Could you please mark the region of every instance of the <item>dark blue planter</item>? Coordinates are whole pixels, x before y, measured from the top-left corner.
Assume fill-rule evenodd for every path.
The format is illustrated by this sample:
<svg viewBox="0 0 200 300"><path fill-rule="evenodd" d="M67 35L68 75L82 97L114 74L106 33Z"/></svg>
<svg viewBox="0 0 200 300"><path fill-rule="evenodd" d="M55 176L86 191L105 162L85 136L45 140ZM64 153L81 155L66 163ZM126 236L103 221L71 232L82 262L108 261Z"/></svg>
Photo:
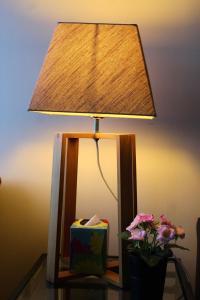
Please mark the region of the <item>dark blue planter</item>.
<svg viewBox="0 0 200 300"><path fill-rule="evenodd" d="M166 272L167 262L167 258L163 258L157 265L153 267L149 267L139 256L133 255L129 255L129 274L130 282L129 282L132 293L132 300L145 300L149 299L156 300L162 300L164 288Z"/></svg>

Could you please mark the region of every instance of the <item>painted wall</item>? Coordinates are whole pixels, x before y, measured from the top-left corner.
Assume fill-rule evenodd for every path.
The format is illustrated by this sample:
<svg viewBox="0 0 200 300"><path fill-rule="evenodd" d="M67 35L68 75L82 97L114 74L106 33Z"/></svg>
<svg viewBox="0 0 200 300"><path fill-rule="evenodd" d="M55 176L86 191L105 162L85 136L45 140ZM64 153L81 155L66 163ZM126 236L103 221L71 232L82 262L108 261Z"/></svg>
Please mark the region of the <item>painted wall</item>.
<svg viewBox="0 0 200 300"><path fill-rule="evenodd" d="M151 212L157 215L165 212L175 223L184 225L187 233L186 238L183 244L192 250L187 253L178 253L183 259L193 281L195 274L195 263L196 247L195 224L200 212L199 196L200 192L200 149L199 128L200 111L199 96L200 61L199 57L200 45L199 35L200 5L198 0L166 0L160 1L150 0L109 0L85 0L45 1L33 0L2 0L0 11L0 32L1 40L0 54L1 60L0 81L0 173L3 183L0 189L0 265L1 299L7 299L8 295L42 252L46 252L49 210L53 141L55 133L61 131L91 131L93 122L88 118L60 117L50 117L26 112L53 29L57 21L70 21L135 23L139 25L154 95L158 118L154 121L106 119L102 121L102 131L128 132L137 134L138 211ZM110 253L117 254L116 232L117 218L116 204L100 180L95 160L95 147L92 141L81 142L81 151L78 182L78 203L77 216L88 217L97 212L101 216L109 218L111 222L111 230ZM102 142L100 146L101 156L104 171L111 185L116 191L116 161L115 148L113 142Z"/></svg>

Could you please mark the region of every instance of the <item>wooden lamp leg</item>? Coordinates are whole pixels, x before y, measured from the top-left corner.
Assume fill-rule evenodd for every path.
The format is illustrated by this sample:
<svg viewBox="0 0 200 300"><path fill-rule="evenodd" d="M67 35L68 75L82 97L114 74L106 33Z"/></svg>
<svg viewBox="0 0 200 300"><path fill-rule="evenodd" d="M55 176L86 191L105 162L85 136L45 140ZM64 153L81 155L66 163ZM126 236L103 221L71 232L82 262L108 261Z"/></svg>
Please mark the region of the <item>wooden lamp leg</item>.
<svg viewBox="0 0 200 300"><path fill-rule="evenodd" d="M54 146L53 168L50 213L49 230L48 245L47 268L47 280L52 283L56 283L58 279L59 265L59 260L60 254L66 258L69 254L70 232L70 227L75 219L76 203L77 172L78 162L78 150L79 138L72 138L66 139L65 134L57 134ZM62 236L62 242L60 241Z"/></svg>
<svg viewBox="0 0 200 300"><path fill-rule="evenodd" d="M63 225L62 232L64 233L62 238L61 247L62 245L61 252L62 256L67 257L69 257L70 235L70 228L71 224L75 221L76 209L76 201L77 183L78 161L78 153L79 139L75 138L70 138L68 139L67 140L67 155L65 168L66 172L65 177L64 194L63 215Z"/></svg>
<svg viewBox="0 0 200 300"><path fill-rule="evenodd" d="M50 211L49 228L48 241L47 269L47 280L52 283L56 283L58 278L59 264L60 246L61 230L62 216L63 200L64 178L65 170L66 148L66 141L62 134L57 134L55 139L54 148L53 162L52 177L51 196Z"/></svg>
<svg viewBox="0 0 200 300"><path fill-rule="evenodd" d="M136 177L136 168L135 135L120 135L117 140L118 170L118 195L119 200L118 205L118 228L119 232L124 231L129 224L130 224L137 213L137 200ZM119 238L119 279L121 287L125 287L128 281L127 275L127 265L128 267L127 257L126 252L127 254L126 246L125 242Z"/></svg>

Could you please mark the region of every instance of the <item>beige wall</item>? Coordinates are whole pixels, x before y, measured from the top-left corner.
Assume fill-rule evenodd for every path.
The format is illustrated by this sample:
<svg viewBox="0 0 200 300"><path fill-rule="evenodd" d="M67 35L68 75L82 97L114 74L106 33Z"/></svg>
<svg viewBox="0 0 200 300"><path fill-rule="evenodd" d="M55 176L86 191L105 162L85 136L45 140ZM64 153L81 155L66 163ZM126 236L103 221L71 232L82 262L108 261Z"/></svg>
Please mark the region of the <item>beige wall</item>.
<svg viewBox="0 0 200 300"><path fill-rule="evenodd" d="M51 117L28 113L27 109L38 73L53 29L57 21L115 22L122 23L138 23L141 35L153 90L158 117L155 121L129 120L116 120L106 119L102 121L102 131L133 132L137 134L137 157L138 199L139 211L151 212L157 215L165 212L175 223L184 225L187 235L183 244L192 250L187 253L177 253L182 257L193 281L195 272L195 257L196 253L195 224L200 212L199 196L200 192L200 158L199 123L200 113L198 80L200 71L199 51L200 46L198 37L199 29L199 16L200 6L197 1L186 0L178 1L160 1L78 0L74 1L2 0L0 23L1 39L0 101L0 175L3 181L0 191L0 234L1 246L0 265L1 299L5 299L30 267L34 261L42 252L46 252L48 223L53 141L56 132L65 131L91 131L93 122L88 118L60 117ZM109 194L99 178L95 157L95 144L91 141L84 141L81 145L78 185L78 201L77 216L88 217L97 212L100 216L109 218L111 225L110 254L117 254L116 228L117 220L116 202ZM116 156L114 143L105 141L100 144L103 169L111 185L116 191Z"/></svg>

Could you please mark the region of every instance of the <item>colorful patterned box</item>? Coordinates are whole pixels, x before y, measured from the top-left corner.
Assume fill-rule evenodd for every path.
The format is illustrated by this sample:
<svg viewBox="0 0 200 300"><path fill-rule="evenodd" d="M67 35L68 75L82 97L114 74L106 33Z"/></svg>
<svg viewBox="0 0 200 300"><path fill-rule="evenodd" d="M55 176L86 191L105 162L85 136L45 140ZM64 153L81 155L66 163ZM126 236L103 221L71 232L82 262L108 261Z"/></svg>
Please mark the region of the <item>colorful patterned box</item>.
<svg viewBox="0 0 200 300"><path fill-rule="evenodd" d="M96 225L90 226L82 225L83 221L81 218L80 220L76 221L71 225L70 232L70 271L77 273L95 275L101 275L105 273L106 269L107 247L108 223L106 220L101 220L101 222Z"/></svg>

